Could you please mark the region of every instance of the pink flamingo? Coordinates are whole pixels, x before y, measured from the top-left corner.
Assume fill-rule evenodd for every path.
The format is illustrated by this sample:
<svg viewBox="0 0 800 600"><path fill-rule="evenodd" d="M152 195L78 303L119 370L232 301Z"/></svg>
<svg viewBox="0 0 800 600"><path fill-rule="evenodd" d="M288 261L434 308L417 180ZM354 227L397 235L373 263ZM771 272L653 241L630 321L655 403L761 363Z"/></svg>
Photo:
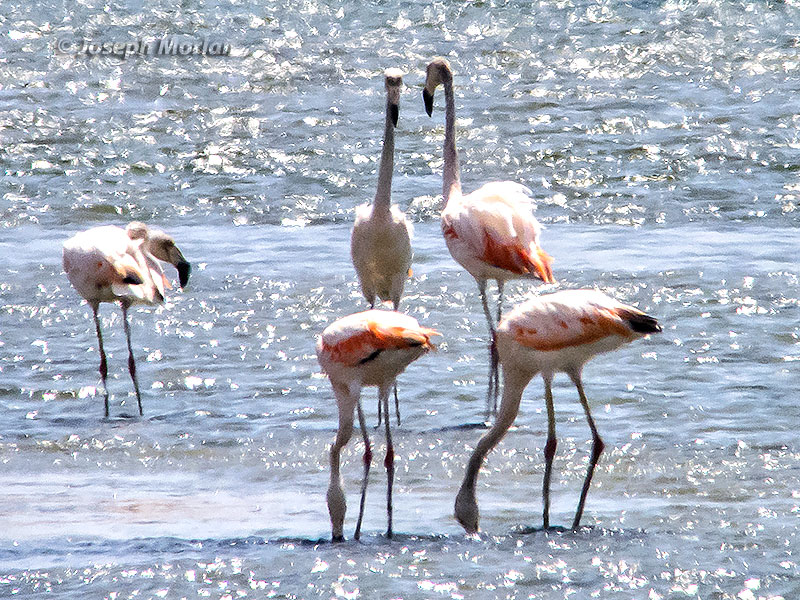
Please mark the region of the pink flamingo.
<svg viewBox="0 0 800 600"><path fill-rule="evenodd" d="M489 385L487 397L487 413L496 411L499 386L495 340L496 327L487 302L486 288L487 280L494 279L498 285L497 322L501 320L503 287L506 280L521 278L537 278L547 283L554 282L551 266L552 258L538 246L541 227L532 213L533 207L529 189L518 183L507 181L492 181L466 195L462 194L458 156L455 141L455 108L452 71L448 62L441 57L429 62L423 96L428 116L432 114L435 89L442 84L445 97L445 123L443 189L445 205L441 214L441 225L447 246L453 258L475 278L480 292L483 309L491 335Z"/></svg>
<svg viewBox="0 0 800 600"><path fill-rule="evenodd" d="M578 529L595 467L605 446L597 431L583 387L581 376L583 365L596 354L612 351L631 341L662 330L656 319L631 306L625 305L598 291L592 290L567 290L534 298L516 307L500 324L497 331L497 345L500 363L503 368L503 394L497 418L493 426L479 441L469 460L463 481L455 501L455 517L468 533L478 532L479 514L476 496L476 480L484 459L506 433L517 416L524 389L536 374L541 373L545 386L545 399L548 421L548 434L544 452L546 461L543 486L543 528L549 528L550 482L553 459L556 451L555 420L551 384L555 372L565 372L576 386L593 438L592 450L572 528Z"/></svg>
<svg viewBox="0 0 800 600"><path fill-rule="evenodd" d="M359 422L365 446L364 467L359 514L354 537L359 540L365 502L366 490L372 452L360 400L361 388L365 386L377 386L384 411L388 416L388 396L397 376L412 362L435 347L429 342L431 337L439 334L434 330L421 327L415 318L392 311L368 310L343 317L327 327L320 336L317 346L317 356L322 369L329 377L337 401L339 421L337 434L330 451L330 481L327 493L327 501L334 542L343 540L343 526L346 510L346 502L340 475L340 452L352 436L355 410L357 409ZM389 417L384 419L387 448L384 464L387 471L387 537L392 537L392 492L394 473L394 456Z"/></svg>
<svg viewBox="0 0 800 600"><path fill-rule="evenodd" d="M122 309L124 326L129 354L128 367L135 391L140 415L143 414L140 392L136 375L136 367L131 342L128 309L135 304L158 304L163 302L165 289L171 287L165 276L159 261L171 263L178 271L181 288L186 285L190 272L190 265L185 259L172 238L160 230L148 228L144 223L132 222L124 229L114 226L100 226L76 234L63 244L63 266L71 284L92 308L100 355L100 373L104 389L105 417L109 417L109 399L106 385L107 373L107 364L98 312L100 303L119 301Z"/></svg>

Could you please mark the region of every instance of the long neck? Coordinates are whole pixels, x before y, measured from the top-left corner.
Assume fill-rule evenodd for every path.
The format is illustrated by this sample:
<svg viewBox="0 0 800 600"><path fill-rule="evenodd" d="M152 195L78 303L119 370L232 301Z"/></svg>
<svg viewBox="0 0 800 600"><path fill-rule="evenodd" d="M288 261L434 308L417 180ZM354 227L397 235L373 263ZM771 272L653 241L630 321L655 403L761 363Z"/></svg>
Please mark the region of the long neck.
<svg viewBox="0 0 800 600"><path fill-rule="evenodd" d="M473 496L479 471L487 454L494 448L505 435L517 416L523 392L532 375L511 371L504 368L503 375L503 393L500 407L494 424L490 429L479 441L469 460L462 487L468 489Z"/></svg>
<svg viewBox="0 0 800 600"><path fill-rule="evenodd" d="M391 188L393 172L394 154L394 125L391 119L390 112L390 104L387 100L383 146L380 163L377 189L373 205L375 210L382 210L389 211L391 203Z"/></svg>
<svg viewBox="0 0 800 600"><path fill-rule="evenodd" d="M460 176L460 170L455 139L455 105L452 81L443 82L446 105L444 151L443 194L446 204L453 192L460 193L461 189Z"/></svg>

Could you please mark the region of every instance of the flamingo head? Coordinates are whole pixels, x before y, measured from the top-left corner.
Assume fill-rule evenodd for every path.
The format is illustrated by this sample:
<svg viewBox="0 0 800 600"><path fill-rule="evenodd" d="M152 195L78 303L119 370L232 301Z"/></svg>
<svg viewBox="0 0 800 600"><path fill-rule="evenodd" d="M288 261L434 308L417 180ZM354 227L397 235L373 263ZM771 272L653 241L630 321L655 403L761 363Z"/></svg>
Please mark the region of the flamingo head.
<svg viewBox="0 0 800 600"><path fill-rule="evenodd" d="M426 112L430 117L432 114L435 89L441 84L452 83L452 72L449 63L445 58L437 57L428 64L426 74L426 80L423 92L423 98L425 105Z"/></svg>
<svg viewBox="0 0 800 600"><path fill-rule="evenodd" d="M474 486L466 483L460 489L455 501L455 518L462 526L468 534L476 534L479 530L479 513Z"/></svg>
<svg viewBox="0 0 800 600"><path fill-rule="evenodd" d="M403 73L400 69L394 68L389 68L384 73L385 85L387 96L388 113L394 126L397 126L399 114L399 101L402 88L402 81Z"/></svg>
<svg viewBox="0 0 800 600"><path fill-rule="evenodd" d="M188 282L191 271L191 265L184 257L180 250L175 243L172 237L162 231L155 229L149 229L147 239L147 249L155 258L171 264L175 267L178 272L180 285L183 289Z"/></svg>

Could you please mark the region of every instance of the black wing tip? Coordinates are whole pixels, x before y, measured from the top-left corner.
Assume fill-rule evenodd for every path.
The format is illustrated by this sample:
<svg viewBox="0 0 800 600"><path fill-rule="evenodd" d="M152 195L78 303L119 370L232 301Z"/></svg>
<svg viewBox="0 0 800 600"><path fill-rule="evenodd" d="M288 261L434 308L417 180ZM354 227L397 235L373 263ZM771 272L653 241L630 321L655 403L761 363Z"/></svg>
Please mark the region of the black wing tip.
<svg viewBox="0 0 800 600"><path fill-rule="evenodd" d="M129 285L139 285L143 283L143 279L137 274L130 272L122 280L123 283Z"/></svg>
<svg viewBox="0 0 800 600"><path fill-rule="evenodd" d="M662 332L662 327L655 317L642 313L637 314L631 314L627 316L628 323L634 332L644 334L652 334Z"/></svg>
<svg viewBox="0 0 800 600"><path fill-rule="evenodd" d="M360 365L362 365L374 360L380 355L382 351L381 349L377 349L370 354L366 357L362 359L357 363Z"/></svg>

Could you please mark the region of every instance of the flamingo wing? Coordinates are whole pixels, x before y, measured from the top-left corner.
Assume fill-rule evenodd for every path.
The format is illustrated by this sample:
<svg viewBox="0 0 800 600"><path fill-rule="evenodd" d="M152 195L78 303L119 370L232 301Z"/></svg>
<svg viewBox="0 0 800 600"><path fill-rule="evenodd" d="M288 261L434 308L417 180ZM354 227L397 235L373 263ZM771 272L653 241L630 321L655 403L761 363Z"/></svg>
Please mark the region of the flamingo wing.
<svg viewBox="0 0 800 600"><path fill-rule="evenodd" d="M523 304L508 317L509 329L512 336L520 345L539 351L553 351L589 344L611 336L617 336L627 341L649 333L655 333L661 330L656 320L635 308L622 304L599 292L592 290L569 290L534 299Z"/></svg>
<svg viewBox="0 0 800 600"><path fill-rule="evenodd" d="M411 317L387 311L370 310L345 317L332 324L322 333L322 350L327 353L332 361L348 366L354 366L367 362L384 350L401 349L423 346L427 348L433 348L430 342L430 337L440 334L434 330L422 327Z"/></svg>
<svg viewBox="0 0 800 600"><path fill-rule="evenodd" d="M537 274L545 281L549 282L553 280L551 265L553 259L541 249L538 243L541 227L533 215L533 205L528 188L513 182L490 182L461 199L454 209L444 213L442 219L443 234L451 241L457 240L468 248L470 254L489 265L518 275Z"/></svg>

